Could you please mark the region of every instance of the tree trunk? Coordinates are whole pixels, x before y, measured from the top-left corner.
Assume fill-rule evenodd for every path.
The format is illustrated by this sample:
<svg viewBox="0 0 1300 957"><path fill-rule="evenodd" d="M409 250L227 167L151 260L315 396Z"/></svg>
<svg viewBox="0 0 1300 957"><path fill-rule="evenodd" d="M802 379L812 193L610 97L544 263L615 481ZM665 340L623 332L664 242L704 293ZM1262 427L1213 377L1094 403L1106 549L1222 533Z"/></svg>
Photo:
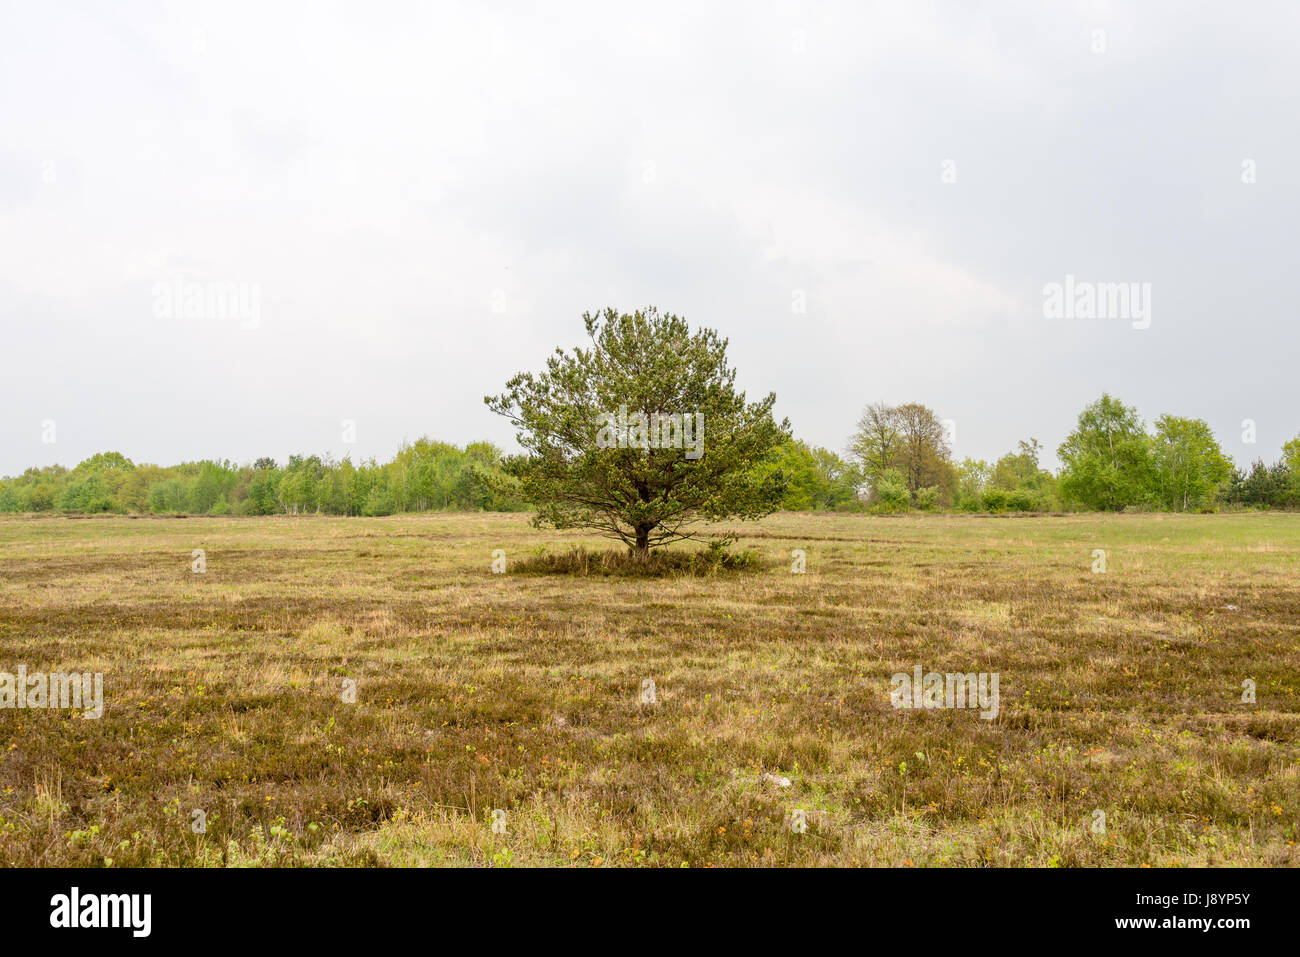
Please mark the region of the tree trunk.
<svg viewBox="0 0 1300 957"><path fill-rule="evenodd" d="M649 534L653 527L649 525L638 525L636 528L636 544L634 553L638 560L645 561L649 555Z"/></svg>

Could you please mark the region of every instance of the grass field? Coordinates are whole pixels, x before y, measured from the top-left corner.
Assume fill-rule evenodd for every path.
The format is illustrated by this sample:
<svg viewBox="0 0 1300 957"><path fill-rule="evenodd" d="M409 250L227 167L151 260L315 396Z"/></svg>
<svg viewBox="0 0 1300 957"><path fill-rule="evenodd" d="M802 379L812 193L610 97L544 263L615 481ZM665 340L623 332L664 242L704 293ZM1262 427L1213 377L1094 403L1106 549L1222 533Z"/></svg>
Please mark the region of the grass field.
<svg viewBox="0 0 1300 957"><path fill-rule="evenodd" d="M535 530L518 514L445 514L381 518L0 519L0 670L103 672L105 710L98 721L62 710L0 710L0 865L1031 865L1296 865L1300 795L1300 515L877 518L786 513L736 531L764 559L761 571L655 579L519 574L511 564L599 539ZM890 675L917 667L940 672L996 672L1000 677L1000 714L989 722L973 710L905 710L890 706ZM807 550L807 573L791 574L791 549ZM492 550L505 549L508 572L491 573ZM193 549L205 550L206 572L191 571ZM1094 549L1106 550L1106 572L1093 573ZM1255 682L1256 702L1242 702L1245 680ZM355 704L344 701L344 680L355 681Z"/></svg>

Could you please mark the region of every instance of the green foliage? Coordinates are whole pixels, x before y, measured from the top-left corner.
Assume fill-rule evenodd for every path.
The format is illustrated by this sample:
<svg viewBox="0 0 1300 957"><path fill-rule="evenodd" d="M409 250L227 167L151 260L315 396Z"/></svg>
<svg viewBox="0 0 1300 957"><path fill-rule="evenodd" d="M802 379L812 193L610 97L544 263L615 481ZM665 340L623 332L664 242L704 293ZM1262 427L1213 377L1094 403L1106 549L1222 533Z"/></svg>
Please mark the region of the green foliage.
<svg viewBox="0 0 1300 957"><path fill-rule="evenodd" d="M149 491L149 510L155 514L176 513L183 511L188 499L188 489L185 483L178 479L167 479L153 485Z"/></svg>
<svg viewBox="0 0 1300 957"><path fill-rule="evenodd" d="M1203 421L1164 415L1157 420L1155 437L1152 443L1152 458L1156 495L1162 507L1177 511L1196 510L1208 505L1228 480L1232 471L1231 463L1218 445L1208 424Z"/></svg>
<svg viewBox="0 0 1300 957"><path fill-rule="evenodd" d="M56 486L51 482L44 482L29 487L27 499L27 510L34 512L50 511L54 509L56 498Z"/></svg>
<svg viewBox="0 0 1300 957"><path fill-rule="evenodd" d="M992 470L987 462L967 457L955 466L955 504L959 509L969 512L979 511L982 507L982 495L990 480Z"/></svg>
<svg viewBox="0 0 1300 957"><path fill-rule="evenodd" d="M1038 511L1051 510L1057 507L1057 479L1038 465L1042 446L1035 438L1019 441L1017 451L1007 453L995 464L988 477L987 488L982 497L984 509L990 511Z"/></svg>
<svg viewBox="0 0 1300 957"><path fill-rule="evenodd" d="M162 468L154 465L136 465L115 451L96 455L69 471L58 466L29 470L19 477L0 480L0 512L35 512L56 510L72 513L116 512L263 515L290 513L309 513L386 515L404 511L450 509L514 511L527 507L520 495L492 491L493 480L501 477L502 452L488 442L477 442L462 448L424 438L404 447L392 461L383 465L371 461L356 467L348 458L336 463L317 456L292 456L282 469L272 458L259 458L252 466L238 466L230 462L204 461Z"/></svg>
<svg viewBox="0 0 1300 957"><path fill-rule="evenodd" d="M72 478L59 493L56 500L56 506L60 511L93 513L113 511L114 501L109 484L101 474L87 474Z"/></svg>
<svg viewBox="0 0 1300 957"><path fill-rule="evenodd" d="M387 489L380 485L376 485L370 489L363 507L362 514L368 516L380 516L393 514L396 509L391 495Z"/></svg>
<svg viewBox="0 0 1300 957"><path fill-rule="evenodd" d="M1233 470L1225 486L1220 490L1219 501L1231 506L1258 509L1300 507L1300 492L1297 488L1297 475L1285 459L1269 466L1260 460L1254 461L1248 473L1239 468Z"/></svg>
<svg viewBox="0 0 1300 957"><path fill-rule="evenodd" d="M935 509L939 501L940 491L939 487L935 486L928 486L917 490L915 496L915 504L918 509L924 511L931 511Z"/></svg>
<svg viewBox="0 0 1300 957"><path fill-rule="evenodd" d="M1059 448L1058 455L1064 465L1059 485L1062 498L1090 509L1116 511L1149 503L1153 496L1153 469L1150 439L1136 410L1104 393L1101 399L1085 408L1079 417L1077 427Z"/></svg>
<svg viewBox="0 0 1300 957"><path fill-rule="evenodd" d="M1291 439L1283 445L1282 449L1283 455L1283 461L1293 475L1300 475L1300 435Z"/></svg>
<svg viewBox="0 0 1300 957"><path fill-rule="evenodd" d="M726 364L726 341L707 328L693 333L682 318L652 308L624 315L611 309L582 316L591 347L555 351L543 372L516 374L501 395L484 397L488 407L517 426L517 441L526 453L507 459L506 471L519 481L525 497L537 507L536 525L560 528L588 528L623 542L644 559L651 548L692 537L700 522L730 518L757 519L778 508L788 486L781 471L762 474L759 468L789 436L789 422L775 423L771 414L774 394L752 403L735 386L735 371ZM663 417L680 416L679 424L689 422L695 443L664 441ZM680 439L681 427L666 430Z"/></svg>
<svg viewBox="0 0 1300 957"><path fill-rule="evenodd" d="M1045 503L1031 490L1024 488L1010 490L996 487L990 487L982 494L982 508L987 512L1034 511L1043 510Z"/></svg>
<svg viewBox="0 0 1300 957"><path fill-rule="evenodd" d="M878 476L872 488L871 501L873 510L882 513L893 513L907 511L911 504L911 494L904 475L896 469L887 469Z"/></svg>
<svg viewBox="0 0 1300 957"><path fill-rule="evenodd" d="M1162 414L1150 435L1135 411L1107 394L1082 412L1076 428L1058 450L1064 466L1058 478L1040 466L1041 443L1029 438L993 463L967 458L953 465L934 417L924 406L868 406L850 443L857 463L789 436L788 425L763 424L760 403L744 407L743 396L729 398L730 408L754 416L751 425L776 439L763 455L713 445L721 415L709 420L709 455L731 454L743 476L728 475L729 489L755 489L781 489L776 507L788 510L871 510L882 513L954 507L965 512L1055 511L1065 502L1076 508L1114 510L1149 507L1180 511L1232 508L1300 508L1300 435L1288 441L1273 465L1257 460L1247 469L1235 468L1204 421ZM405 444L387 464L295 455L283 466L267 456L242 467L228 461L205 460L166 467L134 463L119 452L99 452L69 470L56 464L0 480L0 513L120 513L258 515L315 513L374 516L433 510L521 511L529 509L527 489L519 474L508 472L502 451L487 441L458 446L424 437ZM685 470L689 464L666 459L661 451L624 450L601 450L620 463ZM696 353L725 370L724 341L700 350L694 337ZM864 484L871 490L864 502L858 492Z"/></svg>
<svg viewBox="0 0 1300 957"><path fill-rule="evenodd" d="M953 500L957 478L951 462L951 452L943 423L931 409L919 403L909 403L897 406L874 403L865 408L850 442L850 449L858 462L862 478L874 487L888 471L902 476L909 492L909 501L916 501L921 488L937 488L937 502L949 505Z"/></svg>
<svg viewBox="0 0 1300 957"><path fill-rule="evenodd" d="M235 484L236 475L229 463L219 465L212 462L200 463L201 470L187 490L186 497L187 511L200 514L212 512L219 502L226 502L226 496Z"/></svg>
<svg viewBox="0 0 1300 957"><path fill-rule="evenodd" d="M861 477L857 469L830 450L809 446L801 440L789 439L781 444L757 470L759 478L779 472L787 483L780 507L785 510L840 510L856 505Z"/></svg>

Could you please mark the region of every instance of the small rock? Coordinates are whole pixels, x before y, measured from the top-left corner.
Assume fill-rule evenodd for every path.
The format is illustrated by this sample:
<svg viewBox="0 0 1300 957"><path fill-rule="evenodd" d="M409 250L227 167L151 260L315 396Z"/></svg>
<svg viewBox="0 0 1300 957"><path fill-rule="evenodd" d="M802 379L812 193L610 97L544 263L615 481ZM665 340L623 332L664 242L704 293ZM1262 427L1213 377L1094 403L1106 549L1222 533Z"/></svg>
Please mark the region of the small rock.
<svg viewBox="0 0 1300 957"><path fill-rule="evenodd" d="M763 773L762 780L770 782L781 788L790 787L792 783L789 778L771 773Z"/></svg>
<svg viewBox="0 0 1300 957"><path fill-rule="evenodd" d="M1239 607L1233 604L1229 604L1224 606L1226 610L1231 611L1235 611L1239 610Z"/></svg>

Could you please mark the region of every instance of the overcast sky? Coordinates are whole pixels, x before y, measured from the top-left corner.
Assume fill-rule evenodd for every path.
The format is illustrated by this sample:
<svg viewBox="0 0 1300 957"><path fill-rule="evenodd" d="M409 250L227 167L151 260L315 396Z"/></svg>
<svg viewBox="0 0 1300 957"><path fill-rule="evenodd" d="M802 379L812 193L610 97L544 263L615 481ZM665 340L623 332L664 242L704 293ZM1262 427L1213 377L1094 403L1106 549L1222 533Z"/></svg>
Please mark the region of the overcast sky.
<svg viewBox="0 0 1300 957"><path fill-rule="evenodd" d="M1297 295L1300 209L1300 6L1293 3L824 3L250 4L6 3L0 17L0 475L116 449L139 463L320 453L389 459L404 438L490 439L510 449L513 432L482 404L514 372L540 368L551 349L581 344L583 310L653 304L726 335L743 389L774 393L800 438L842 451L864 403L921 401L955 423L955 454L992 460L1030 435L1054 452L1084 405L1108 389L1152 419L1165 412L1207 419L1234 459L1272 458L1300 428ZM1076 281L1150 284L1149 321L1047 317L1044 285ZM166 315L177 280L205 290L243 282L250 310L241 317ZM1242 420L1256 420L1258 444L1242 444Z"/></svg>

